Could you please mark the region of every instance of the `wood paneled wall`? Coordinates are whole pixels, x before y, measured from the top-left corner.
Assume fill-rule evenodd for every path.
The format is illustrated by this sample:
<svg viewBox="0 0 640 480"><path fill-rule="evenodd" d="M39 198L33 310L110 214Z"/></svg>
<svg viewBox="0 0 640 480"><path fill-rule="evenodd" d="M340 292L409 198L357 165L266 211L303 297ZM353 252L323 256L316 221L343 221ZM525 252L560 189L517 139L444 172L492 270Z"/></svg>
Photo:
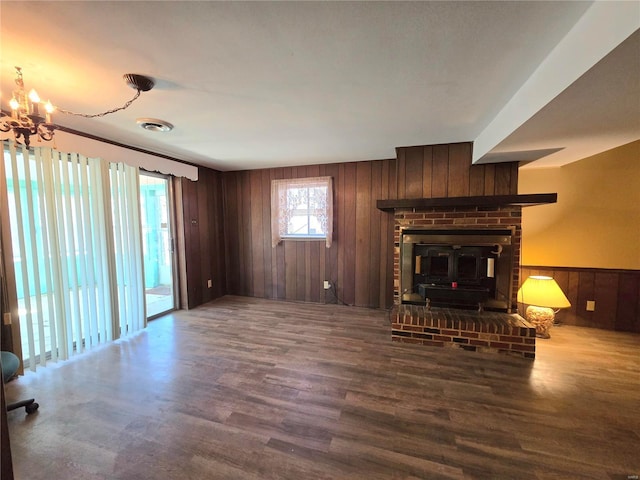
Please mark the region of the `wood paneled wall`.
<svg viewBox="0 0 640 480"><path fill-rule="evenodd" d="M381 160L232 172L223 172L227 293L267 298L311 302L342 302L352 305L389 309L393 302L393 214L382 212L375 207L378 199L445 197L517 193L517 163L471 166L471 143L397 148L398 159ZM270 185L272 179L313 177L330 175L334 180L334 228L333 245L328 250L321 241L284 241L275 247L271 247L270 206ZM327 292L323 288L323 280L329 280L336 289Z"/></svg>
<svg viewBox="0 0 640 480"><path fill-rule="evenodd" d="M182 200L179 210L184 277L182 281L182 307L191 308L228 293L232 294L293 301L338 303L388 309L393 303L394 215L376 209L376 201L382 199L447 197L517 193L517 163L471 166L471 143L397 148L398 159L394 159L230 172L221 172L200 168L198 182L181 179L177 181L177 196ZM322 241L284 241L275 247L271 246L270 205L271 179L331 176L334 180L334 228L333 245L328 250ZM334 288L328 291L323 288L323 280L329 280ZM207 279L213 279L213 288L207 289Z"/></svg>
<svg viewBox="0 0 640 480"><path fill-rule="evenodd" d="M397 198L437 198L452 197L518 194L518 162L509 162L493 164L472 165L472 143L462 143L405 147L397 147Z"/></svg>
<svg viewBox="0 0 640 480"><path fill-rule="evenodd" d="M180 257L184 262L181 269L180 303L182 308L192 308L227 294L226 281L226 262L224 244L223 197L222 174L211 169L199 168L199 181L192 181L183 177L175 180L174 186L176 190L178 226L178 243L180 251ZM207 287L209 278L212 282L212 288Z"/></svg>
<svg viewBox="0 0 640 480"><path fill-rule="evenodd" d="M375 200L395 197L395 159L359 162L232 172L224 172L225 204L225 227L228 291L233 294L294 301L317 302L342 302L352 305L375 307L383 307L392 305L393 257L393 217L375 208ZM271 246L270 205L271 179L331 176L334 180L334 230L332 246L327 249L323 241L283 241L275 247ZM323 280L329 280L334 287L331 291L324 291Z"/></svg>
<svg viewBox="0 0 640 480"><path fill-rule="evenodd" d="M570 308L561 310L558 314L558 320L564 324L633 332L640 333L640 271L634 270L620 270L585 268L523 266L521 270L521 278L523 282L530 275L544 275L553 277L564 292L571 304ZM586 304L587 300L594 300L596 304L595 312L586 311Z"/></svg>

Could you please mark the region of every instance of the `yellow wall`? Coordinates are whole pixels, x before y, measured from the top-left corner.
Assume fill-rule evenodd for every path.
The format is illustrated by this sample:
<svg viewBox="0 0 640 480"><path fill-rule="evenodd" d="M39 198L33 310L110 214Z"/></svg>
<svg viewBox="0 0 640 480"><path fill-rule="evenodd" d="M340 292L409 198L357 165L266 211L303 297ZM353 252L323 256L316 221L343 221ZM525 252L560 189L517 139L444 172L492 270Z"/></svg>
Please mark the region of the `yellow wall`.
<svg viewBox="0 0 640 480"><path fill-rule="evenodd" d="M640 140L562 167L550 168L527 168L519 170L519 194L558 192L557 204L523 207L522 230L522 265L626 269L640 269Z"/></svg>

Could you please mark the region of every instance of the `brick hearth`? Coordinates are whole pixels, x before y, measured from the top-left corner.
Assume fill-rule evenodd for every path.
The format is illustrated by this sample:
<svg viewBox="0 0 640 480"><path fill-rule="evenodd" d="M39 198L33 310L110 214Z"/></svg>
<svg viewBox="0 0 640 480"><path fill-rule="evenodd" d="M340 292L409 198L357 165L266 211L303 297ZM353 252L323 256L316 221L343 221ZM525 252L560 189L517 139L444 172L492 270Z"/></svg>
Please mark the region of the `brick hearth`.
<svg viewBox="0 0 640 480"><path fill-rule="evenodd" d="M395 305L391 313L392 329L392 340L407 343L414 343L435 346L450 346L472 351L506 353L531 359L535 359L535 328L525 321L520 315L496 312L484 312L439 308L429 309L423 306L402 304Z"/></svg>

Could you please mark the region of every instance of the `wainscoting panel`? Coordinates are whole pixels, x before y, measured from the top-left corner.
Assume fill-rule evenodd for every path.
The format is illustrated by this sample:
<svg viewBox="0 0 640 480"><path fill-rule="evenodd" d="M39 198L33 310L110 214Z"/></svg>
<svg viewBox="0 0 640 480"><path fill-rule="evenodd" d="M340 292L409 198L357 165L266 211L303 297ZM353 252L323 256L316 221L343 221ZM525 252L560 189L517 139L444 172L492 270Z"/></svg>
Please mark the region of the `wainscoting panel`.
<svg viewBox="0 0 640 480"><path fill-rule="evenodd" d="M562 309L557 315L558 321L570 325L574 325L640 333L640 270L623 270L563 267L522 266L520 279L524 281L530 275L546 275L554 278L565 293L572 305L567 309ZM595 301L595 311L586 311L587 301Z"/></svg>

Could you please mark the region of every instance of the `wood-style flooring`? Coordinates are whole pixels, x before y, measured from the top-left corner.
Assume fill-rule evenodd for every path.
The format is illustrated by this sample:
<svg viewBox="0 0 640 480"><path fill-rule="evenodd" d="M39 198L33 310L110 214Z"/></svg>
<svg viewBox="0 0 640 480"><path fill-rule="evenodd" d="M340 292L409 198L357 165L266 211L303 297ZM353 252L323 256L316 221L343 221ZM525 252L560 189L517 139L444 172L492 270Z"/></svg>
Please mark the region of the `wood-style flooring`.
<svg viewBox="0 0 640 480"><path fill-rule="evenodd" d="M554 327L550 340L538 340L535 361L507 356L391 342L388 312L343 306L299 304L230 296L190 311L180 311L151 322L145 332L29 374L5 386L8 402L34 395L41 406L37 413L26 417L23 410L9 412L8 418L16 478L21 480L118 479L136 480L207 479L524 479L627 479L640 474L640 335L574 327Z"/></svg>

